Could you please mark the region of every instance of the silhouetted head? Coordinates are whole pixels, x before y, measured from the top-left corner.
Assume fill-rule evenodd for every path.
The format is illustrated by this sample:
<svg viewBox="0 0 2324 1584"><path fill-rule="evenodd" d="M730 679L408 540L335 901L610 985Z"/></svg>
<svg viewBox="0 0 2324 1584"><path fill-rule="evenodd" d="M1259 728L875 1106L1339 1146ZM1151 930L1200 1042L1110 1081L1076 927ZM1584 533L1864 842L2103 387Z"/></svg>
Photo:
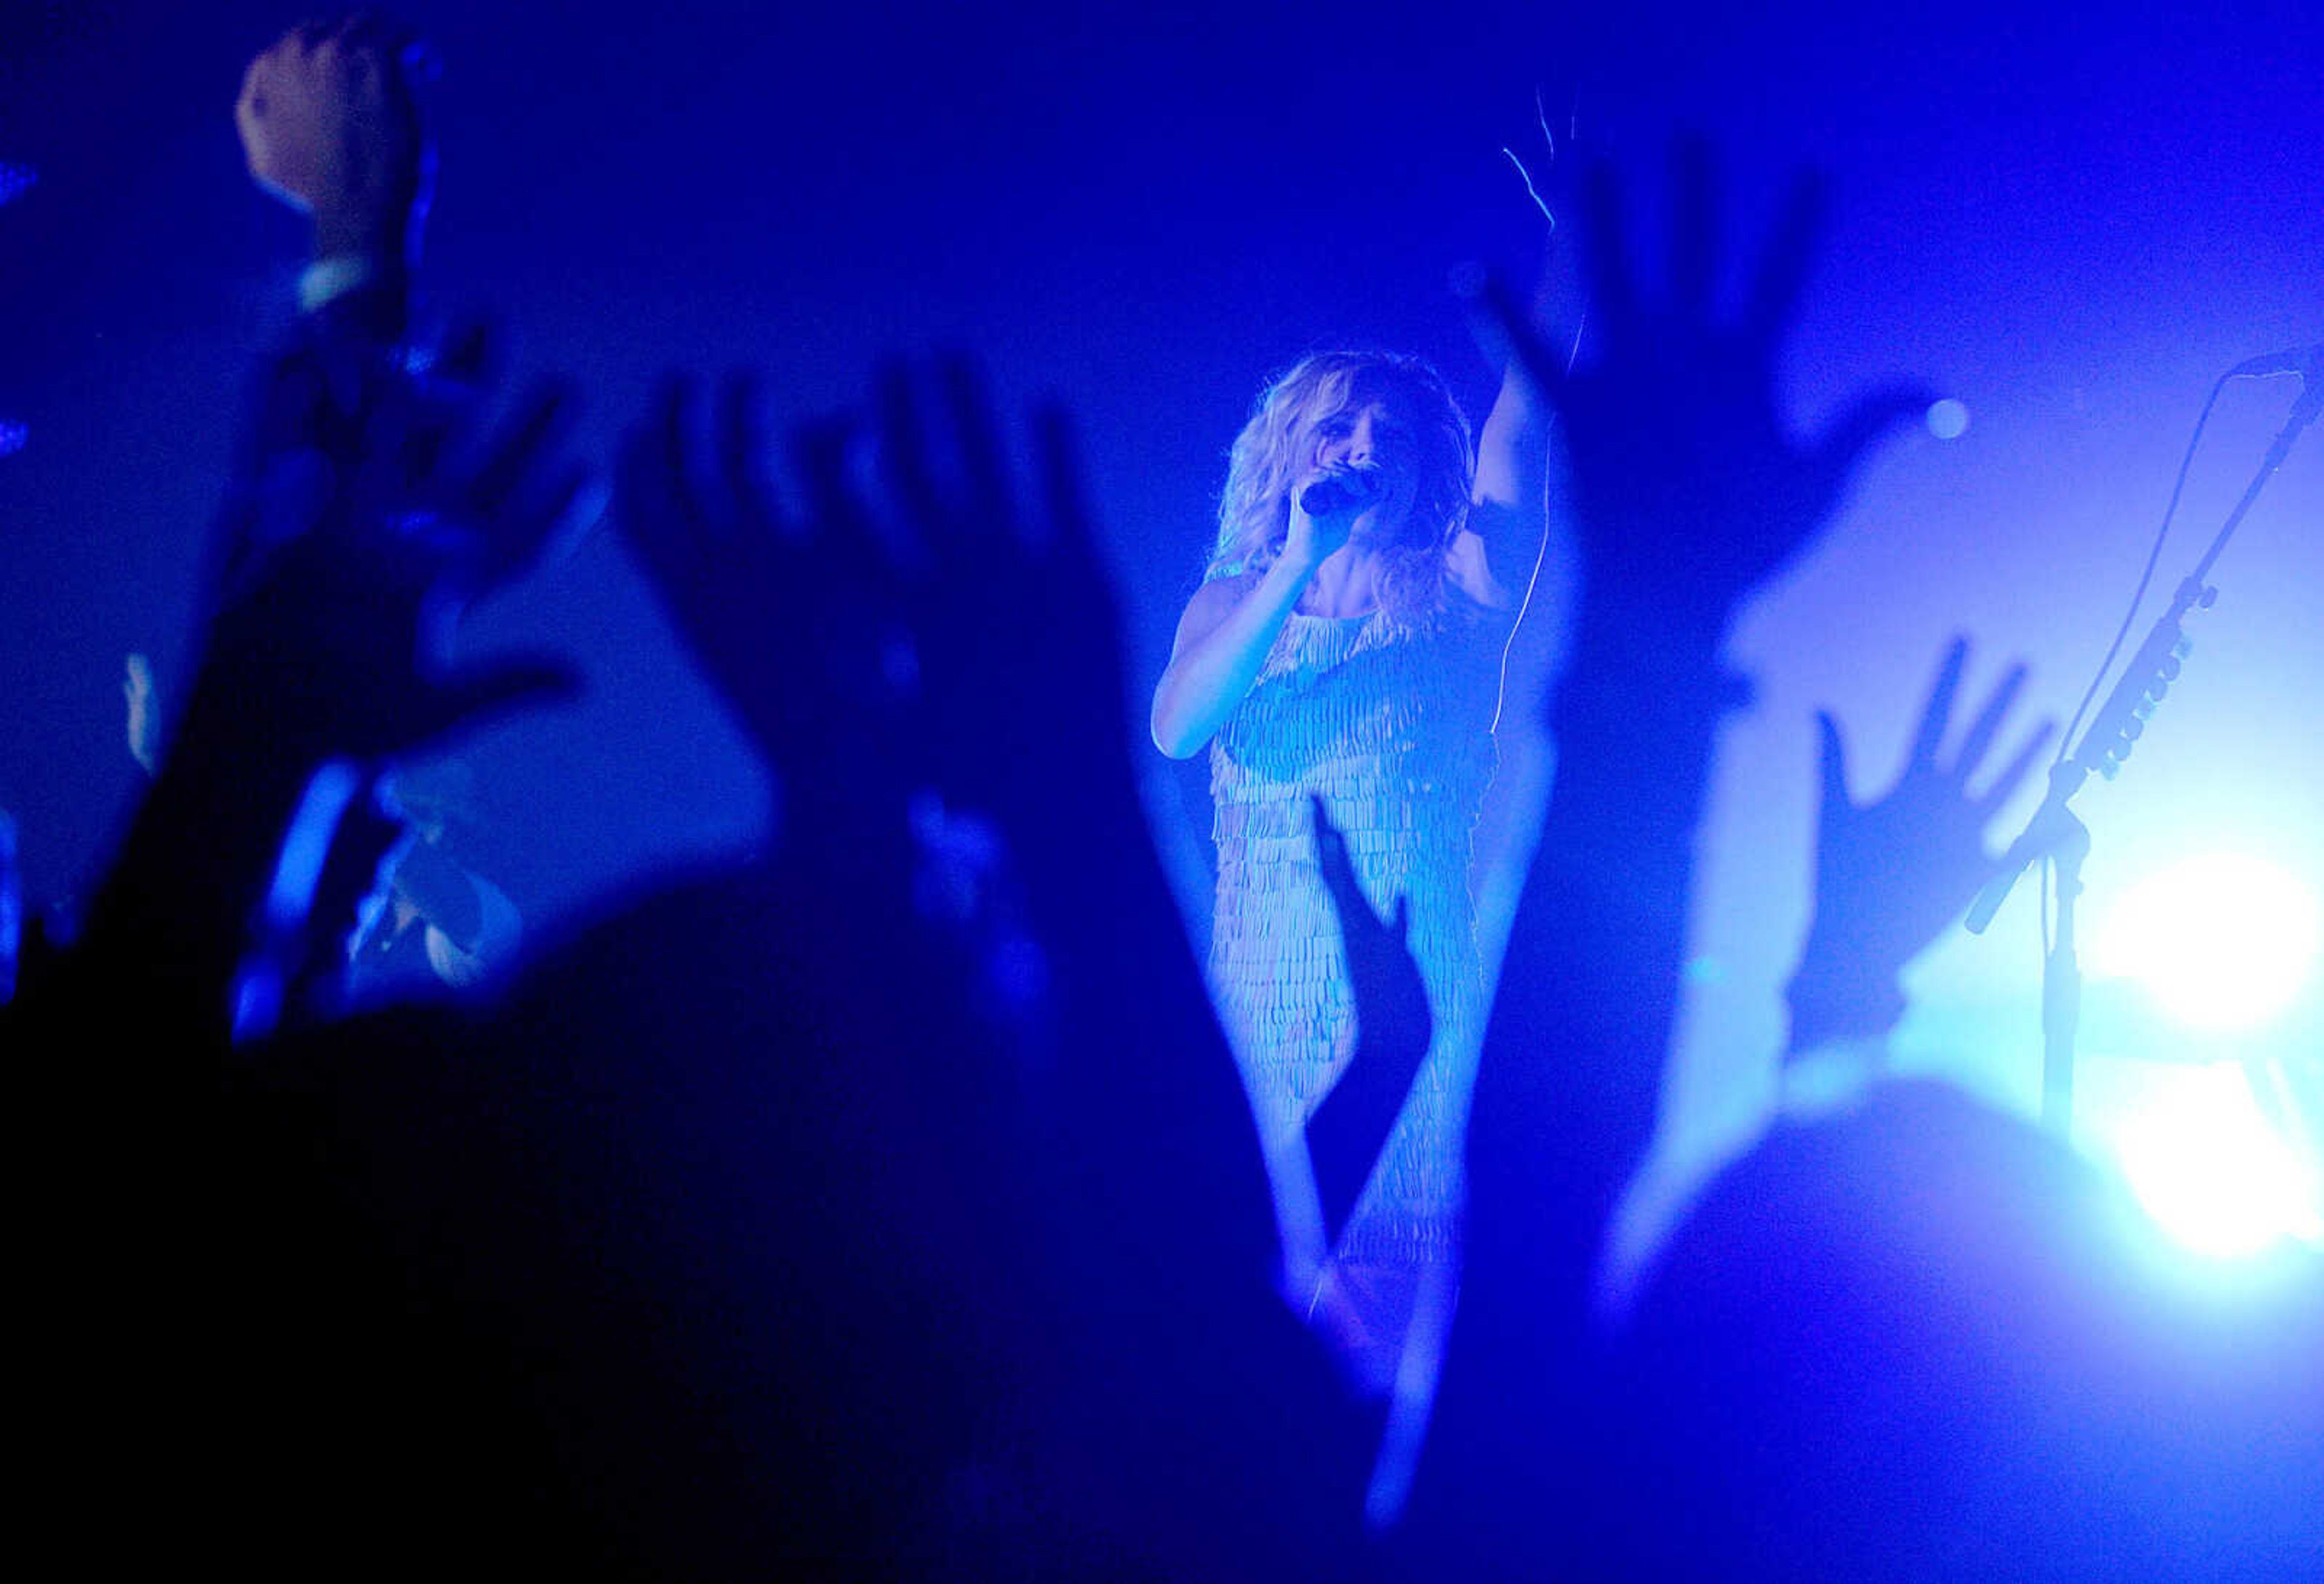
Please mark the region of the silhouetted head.
<svg viewBox="0 0 2324 1584"><path fill-rule="evenodd" d="M1937 1082L1900 1081L1878 1086L1847 1113L1779 1128L1712 1183L1665 1246L1628 1325L1594 1365L1587 1523L1599 1579L2307 1579L2324 1533L2314 1475L2324 1426L2324 1272L2304 1250L2236 1271L2205 1266L2165 1245L2121 1187L2052 1136Z"/></svg>

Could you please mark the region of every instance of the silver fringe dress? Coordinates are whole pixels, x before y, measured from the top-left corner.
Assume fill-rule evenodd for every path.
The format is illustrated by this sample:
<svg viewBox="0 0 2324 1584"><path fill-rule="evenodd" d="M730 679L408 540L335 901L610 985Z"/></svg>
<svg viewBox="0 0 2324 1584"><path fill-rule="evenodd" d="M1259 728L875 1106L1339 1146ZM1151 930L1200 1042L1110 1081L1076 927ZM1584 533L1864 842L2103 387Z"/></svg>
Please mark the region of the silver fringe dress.
<svg viewBox="0 0 2324 1584"><path fill-rule="evenodd" d="M1248 695L1213 741L1211 770L1219 875L1209 973L1262 1131L1284 1233L1286 1293L1304 1303L1333 1263L1428 1278L1457 1268L1462 1197L1462 1145L1486 1003L1471 895L1472 829L1496 761L1492 729L1509 620L1450 592L1443 610L1408 623L1382 612L1347 619L1291 614ZM1308 795L1316 791L1346 836L1358 880L1384 917L1400 895L1410 899L1410 944L1428 989L1435 1030L1416 1085L1335 1249L1326 1249L1303 1127L1353 1052L1355 1018L1338 926L1317 868ZM1373 1314L1365 1329L1400 1339L1409 1320L1412 1282L1388 1282L1406 1312Z"/></svg>

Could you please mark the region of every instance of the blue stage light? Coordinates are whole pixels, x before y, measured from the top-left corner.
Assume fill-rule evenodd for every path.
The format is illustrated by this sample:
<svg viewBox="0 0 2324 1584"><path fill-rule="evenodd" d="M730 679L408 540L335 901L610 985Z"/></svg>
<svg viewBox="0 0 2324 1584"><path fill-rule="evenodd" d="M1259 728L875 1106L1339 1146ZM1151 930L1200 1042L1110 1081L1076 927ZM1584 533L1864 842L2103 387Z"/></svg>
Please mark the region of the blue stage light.
<svg viewBox="0 0 2324 1584"><path fill-rule="evenodd" d="M4 206L23 193L35 184L38 179L36 171L31 167L0 161L0 206Z"/></svg>
<svg viewBox="0 0 2324 1584"><path fill-rule="evenodd" d="M2089 1142L2116 1165L2147 1212L2171 1239L2197 1253L2223 1258L2257 1254L2289 1239L2324 1244L2324 1176L2269 1120L2254 1098L2244 1067L2229 1064L2189 1068L2140 1063L2135 1078L2128 1074L2118 1101L2089 1119Z"/></svg>
<svg viewBox="0 0 2324 1584"><path fill-rule="evenodd" d="M2272 862L2241 854L2215 853L2187 860L2132 886L2093 931L2089 966L2094 977L2136 979L2165 1015L2193 1035L2243 1035L2264 1029L2298 999L2313 973L2324 927L2317 898L2303 883Z"/></svg>

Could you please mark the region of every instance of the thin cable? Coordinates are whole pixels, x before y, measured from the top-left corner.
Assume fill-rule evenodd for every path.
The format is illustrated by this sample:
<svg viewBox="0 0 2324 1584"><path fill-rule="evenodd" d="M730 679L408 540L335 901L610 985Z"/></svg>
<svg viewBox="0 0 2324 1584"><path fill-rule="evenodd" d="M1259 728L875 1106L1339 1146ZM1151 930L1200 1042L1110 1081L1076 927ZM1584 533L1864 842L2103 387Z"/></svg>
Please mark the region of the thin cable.
<svg viewBox="0 0 2324 1584"><path fill-rule="evenodd" d="M2060 738L2058 751L2052 762L2052 769L2064 761L2073 750L2076 734L2110 671L2127 636L2133 629L2153 577L2203 434L2216 403L2233 373L2222 374L2212 387L2200 411L2181 461L2164 512L2128 607L2093 677ZM2041 864L2037 914L2044 958L2052 949L2051 879L2053 865L2046 855Z"/></svg>
<svg viewBox="0 0 2324 1584"><path fill-rule="evenodd" d="M1553 235L1557 228L1557 220L1522 159L1506 144L1500 151L1523 180L1527 195L1547 222ZM1519 602L1517 623L1512 623L1510 642L1530 609L1548 550L1547 534L1527 580L1525 594ZM1559 154L1556 138L1548 120L1542 89L1536 85L1534 96L1537 126L1553 165ZM1588 306L1586 301L1579 309L1564 363L1564 373L1570 377L1576 364L1588 324ZM1578 92L1577 88L1575 107L1569 131L1569 143L1578 140ZM1504 665L1508 649L1504 644Z"/></svg>
<svg viewBox="0 0 2324 1584"><path fill-rule="evenodd" d="M1524 182L1528 195L1554 232L1556 227L1556 219L1546 201L1539 192L1527 168L1520 158L1512 149L1504 145L1500 151L1515 168Z"/></svg>
<svg viewBox="0 0 2324 1584"><path fill-rule="evenodd" d="M2101 687L2137 617L2138 612L2149 589L2208 420L2225 386L2232 373L2216 382L2203 407L2179 469L2166 509L2128 607L2094 677L2061 736L2052 765L2064 761L2071 751L2076 732Z"/></svg>
<svg viewBox="0 0 2324 1584"><path fill-rule="evenodd" d="M1554 233L1557 227L1557 220L1549 205L1538 189L1525 162L1510 147L1504 145L1500 151L1516 169L1523 180L1528 195ZM1537 126L1544 142L1549 164L1554 166L1558 159L1557 142L1548 122L1542 89L1536 85L1534 96Z"/></svg>

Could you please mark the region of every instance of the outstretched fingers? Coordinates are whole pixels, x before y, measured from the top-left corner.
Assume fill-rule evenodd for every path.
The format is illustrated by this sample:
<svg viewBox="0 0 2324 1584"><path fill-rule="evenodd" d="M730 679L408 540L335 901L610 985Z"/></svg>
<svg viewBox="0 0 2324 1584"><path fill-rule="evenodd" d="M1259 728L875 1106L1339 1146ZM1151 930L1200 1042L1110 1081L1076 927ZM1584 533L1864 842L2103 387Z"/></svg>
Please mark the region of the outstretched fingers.
<svg viewBox="0 0 2324 1584"><path fill-rule="evenodd" d="M1965 734L1950 773L1955 780L1964 786L1976 774L2010 708L2022 690L2029 671L2022 661L2013 666L1995 688Z"/></svg>
<svg viewBox="0 0 2324 1584"><path fill-rule="evenodd" d="M725 530L755 537L780 531L781 520L766 465L768 445L763 381L752 371L735 371L724 380L715 419L720 492L730 510L728 520L716 525Z"/></svg>
<svg viewBox="0 0 2324 1584"><path fill-rule="evenodd" d="M1939 748L1948 731L1969 648L1965 638L1957 635L1948 645L1923 708L1906 761L1906 773L1932 771Z"/></svg>
<svg viewBox="0 0 2324 1584"><path fill-rule="evenodd" d="M686 382L681 375L666 380L645 416L624 437L616 470L616 520L622 538L666 600L685 596L706 584L708 569L699 535L699 518L687 496L678 459L687 404Z"/></svg>
<svg viewBox="0 0 2324 1584"><path fill-rule="evenodd" d="M1352 921L1375 918L1356 879L1345 836L1331 819L1321 794L1310 793L1309 797L1318 867L1326 888L1334 899L1344 930L1352 926Z"/></svg>
<svg viewBox="0 0 2324 1584"><path fill-rule="evenodd" d="M499 387L503 357L499 339L486 324L474 320L450 332L443 349L400 389L401 413L395 463L401 469L401 482L407 486L435 477L447 465L448 456L471 431L490 391Z"/></svg>
<svg viewBox="0 0 2324 1584"><path fill-rule="evenodd" d="M977 543L1014 520L1005 454L987 383L970 357L954 352L938 358L936 373L962 474L964 510L953 520L961 531L960 548L973 552L987 548Z"/></svg>
<svg viewBox="0 0 2324 1584"><path fill-rule="evenodd" d="M551 548L586 528L594 513L584 514L584 504L602 504L591 469L565 456L579 410L578 391L570 382L554 381L544 386L502 430L475 471L462 504L483 548L483 579L488 586L521 575L539 563Z"/></svg>
<svg viewBox="0 0 2324 1584"><path fill-rule="evenodd" d="M1711 322L1716 281L1720 207L1713 156L1707 138L1692 134L1674 141L1672 152L1673 209L1670 272L1674 307L1684 322L1705 327Z"/></svg>
<svg viewBox="0 0 2324 1584"><path fill-rule="evenodd" d="M931 379L922 380L905 364L890 364L879 382L880 433L890 487L918 541L917 547L939 564L973 563L1012 548L1019 530L1004 446L985 382L972 358L954 352L936 358ZM923 402L923 386L932 387L933 407Z"/></svg>
<svg viewBox="0 0 2324 1584"><path fill-rule="evenodd" d="M1923 383L1903 382L1882 385L1856 399L1831 422L1812 449L1821 493L1834 496L1869 449L1905 423L1925 412L1936 394Z"/></svg>
<svg viewBox="0 0 2324 1584"><path fill-rule="evenodd" d="M835 415L801 425L793 434L790 453L793 468L802 491L806 511L803 539L850 587L884 587L893 576L892 558L881 542L875 516L851 475L861 432L857 423L844 416Z"/></svg>
<svg viewBox="0 0 2324 1584"><path fill-rule="evenodd" d="M1844 739L1837 718L1828 711L1820 710L1815 714L1818 728L1821 821L1828 827L1838 812L1850 807Z"/></svg>
<svg viewBox="0 0 2324 1584"><path fill-rule="evenodd" d="M1809 171L1797 176L1785 199L1747 296L1743 328L1747 336L1771 358L1775 345L1794 317L1807 280L1824 225L1829 203L1828 184L1819 173Z"/></svg>
<svg viewBox="0 0 2324 1584"><path fill-rule="evenodd" d="M931 454L930 442L908 366L898 360L883 366L876 381L880 455L889 489L906 517L924 537L940 535L946 511Z"/></svg>
<svg viewBox="0 0 2324 1584"><path fill-rule="evenodd" d="M1591 163L1582 181L1581 205L1585 223L1583 256L1591 299L1609 335L1618 337L1635 326L1639 313L1634 273L1628 254L1620 184L1610 162L1601 159Z"/></svg>
<svg viewBox="0 0 2324 1584"><path fill-rule="evenodd" d="M1078 443L1069 412L1061 402L1052 400L1040 404L1032 412L1031 426L1035 465L1042 507L1041 519L1048 532L1047 553L1090 578L1110 596L1111 581L1102 577Z"/></svg>
<svg viewBox="0 0 2324 1584"><path fill-rule="evenodd" d="M2023 786L2054 739L2057 728L2055 720L2044 720L2030 732L2023 744L1989 787L1974 799L1974 808L1981 823L1994 816Z"/></svg>
<svg viewBox="0 0 2324 1584"><path fill-rule="evenodd" d="M433 360L428 372L433 379L459 386L473 395L497 383L500 342L487 322L472 319L447 334L441 350Z"/></svg>

